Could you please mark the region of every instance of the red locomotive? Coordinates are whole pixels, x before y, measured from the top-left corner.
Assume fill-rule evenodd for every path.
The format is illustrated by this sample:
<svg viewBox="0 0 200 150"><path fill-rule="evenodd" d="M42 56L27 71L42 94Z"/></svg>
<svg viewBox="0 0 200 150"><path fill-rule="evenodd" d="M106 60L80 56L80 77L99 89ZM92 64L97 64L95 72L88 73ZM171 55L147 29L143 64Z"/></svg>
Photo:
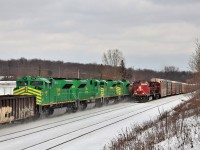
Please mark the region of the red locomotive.
<svg viewBox="0 0 200 150"><path fill-rule="evenodd" d="M147 101L155 99L158 99L162 97L185 93L188 91L189 85L189 84L179 82L175 81L168 80L156 78L153 78L149 81L138 81L134 82L132 88L130 88L131 93L133 98L137 100L138 101L142 101L140 102Z"/></svg>

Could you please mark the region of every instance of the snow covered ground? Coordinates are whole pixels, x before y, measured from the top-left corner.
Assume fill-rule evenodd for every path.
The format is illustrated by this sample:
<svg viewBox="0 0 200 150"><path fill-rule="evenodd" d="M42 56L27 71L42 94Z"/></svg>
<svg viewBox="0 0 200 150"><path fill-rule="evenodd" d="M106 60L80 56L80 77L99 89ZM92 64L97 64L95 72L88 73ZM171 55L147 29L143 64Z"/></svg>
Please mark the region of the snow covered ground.
<svg viewBox="0 0 200 150"><path fill-rule="evenodd" d="M135 123L141 123L150 119L154 119L160 112L172 109L177 105L190 98L190 95L186 94L184 95L180 95L169 97L164 98L146 103L139 103L127 102L101 107L103 108L90 109L71 114L67 114L49 118L39 120L25 124L21 124L11 127L4 128L0 129L0 147L5 150L20 149L54 149L61 150L59 149L76 150L83 150L81 149L94 150L103 149L104 145L107 144L123 130Z"/></svg>
<svg viewBox="0 0 200 150"><path fill-rule="evenodd" d="M175 150L180 149L191 150L189 149L196 150L200 150L200 118L198 117L192 116L194 117L190 117L184 120L184 125L188 125L183 129L186 130L182 132L186 132L181 134L177 137L177 136L170 137L166 140L156 145L156 149L168 150L170 149ZM183 144L184 142L184 146ZM187 134L188 133L190 134Z"/></svg>
<svg viewBox="0 0 200 150"><path fill-rule="evenodd" d="M9 95L13 94L13 90L15 87L16 86L16 82L14 81L0 81L0 95L8 95L9 93Z"/></svg>

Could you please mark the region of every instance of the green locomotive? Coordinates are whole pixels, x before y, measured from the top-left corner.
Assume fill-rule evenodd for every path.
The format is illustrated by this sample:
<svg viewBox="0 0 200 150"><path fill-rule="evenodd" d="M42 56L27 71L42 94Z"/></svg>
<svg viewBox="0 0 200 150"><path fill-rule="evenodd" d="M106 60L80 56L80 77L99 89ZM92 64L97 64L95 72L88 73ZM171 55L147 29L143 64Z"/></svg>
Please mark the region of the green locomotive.
<svg viewBox="0 0 200 150"><path fill-rule="evenodd" d="M75 111L79 109L84 110L90 102L94 102L97 107L101 106L104 103L108 104L110 99L114 99L117 100L123 96L129 95L128 88L129 83L118 80L118 81L107 80L87 79L83 80L79 79L52 78L47 78L27 76L26 77L22 77L17 80L16 84L16 88L14 90L14 95L36 95L36 108L39 113L44 113L48 115L53 114L55 108L67 107L68 111Z"/></svg>

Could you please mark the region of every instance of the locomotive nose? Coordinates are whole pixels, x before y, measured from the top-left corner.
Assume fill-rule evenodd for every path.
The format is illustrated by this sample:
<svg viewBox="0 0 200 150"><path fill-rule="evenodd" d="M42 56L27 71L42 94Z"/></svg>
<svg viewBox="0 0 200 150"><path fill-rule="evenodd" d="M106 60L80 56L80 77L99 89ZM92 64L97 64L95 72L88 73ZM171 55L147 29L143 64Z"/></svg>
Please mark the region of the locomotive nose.
<svg viewBox="0 0 200 150"><path fill-rule="evenodd" d="M140 92L142 89L140 85L138 89Z"/></svg>

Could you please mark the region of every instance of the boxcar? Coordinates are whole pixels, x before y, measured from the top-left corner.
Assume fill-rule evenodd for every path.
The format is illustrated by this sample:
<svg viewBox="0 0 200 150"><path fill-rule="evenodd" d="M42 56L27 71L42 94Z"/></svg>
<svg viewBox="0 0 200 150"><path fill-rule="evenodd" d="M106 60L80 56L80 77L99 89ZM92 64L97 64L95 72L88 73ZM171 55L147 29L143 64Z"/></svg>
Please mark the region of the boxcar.
<svg viewBox="0 0 200 150"><path fill-rule="evenodd" d="M167 80L157 78L153 78L152 77L151 82L158 82L160 85L160 97L164 97L167 96L167 84L168 86Z"/></svg>

